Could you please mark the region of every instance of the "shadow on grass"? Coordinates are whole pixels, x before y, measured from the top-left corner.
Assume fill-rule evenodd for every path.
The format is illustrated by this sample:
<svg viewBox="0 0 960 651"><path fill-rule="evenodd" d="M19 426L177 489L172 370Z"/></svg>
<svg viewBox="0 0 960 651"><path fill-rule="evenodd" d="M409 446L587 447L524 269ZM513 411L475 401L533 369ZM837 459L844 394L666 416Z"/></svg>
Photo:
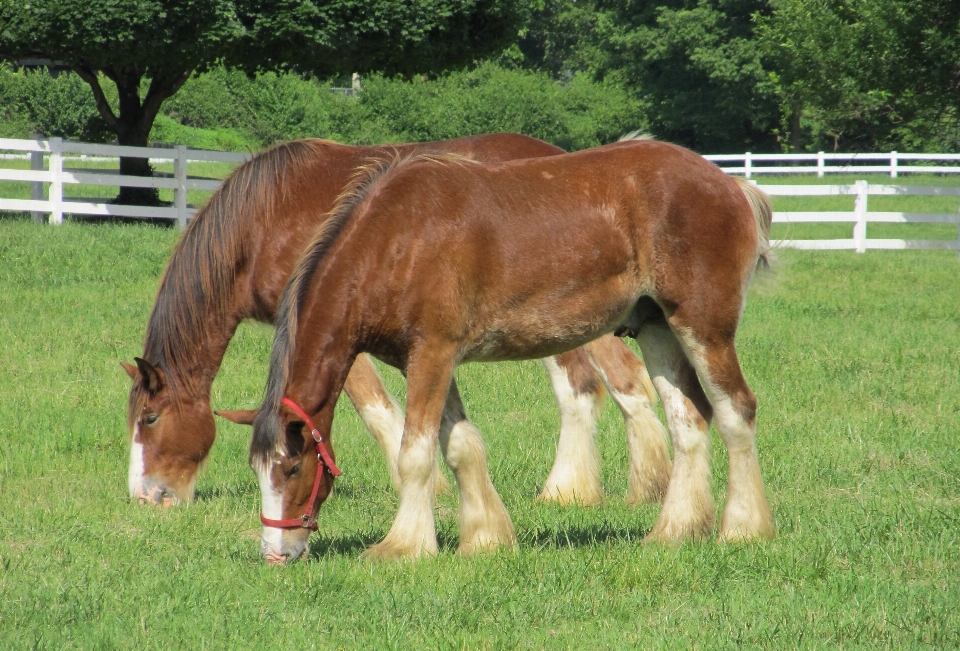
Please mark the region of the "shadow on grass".
<svg viewBox="0 0 960 651"><path fill-rule="evenodd" d="M247 499L254 497L259 497L259 488L255 485L243 485L230 487L216 486L209 486L196 489L194 496L194 502L202 502L211 501L224 498Z"/></svg>
<svg viewBox="0 0 960 651"><path fill-rule="evenodd" d="M639 544L648 533L649 529L634 528L607 524L597 524L586 526L570 526L561 528L541 529L517 533L522 546L538 549L552 548L557 549L565 549L614 544Z"/></svg>
<svg viewBox="0 0 960 651"><path fill-rule="evenodd" d="M645 536L649 533L649 529L637 529L607 525L594 526L518 532L519 544L522 548L538 550L545 549L568 549L616 544L640 544ZM361 533L340 537L320 537L315 535L311 537L309 558L315 561L326 556L359 556L369 547L378 542L386 535L386 531ZM455 532L438 531L438 544L441 554L451 554L456 552L459 544L459 538Z"/></svg>
<svg viewBox="0 0 960 651"><path fill-rule="evenodd" d="M309 558L314 561L327 556L352 556L357 557L369 547L382 539L385 533L378 533L371 532L333 538L329 537L311 536Z"/></svg>

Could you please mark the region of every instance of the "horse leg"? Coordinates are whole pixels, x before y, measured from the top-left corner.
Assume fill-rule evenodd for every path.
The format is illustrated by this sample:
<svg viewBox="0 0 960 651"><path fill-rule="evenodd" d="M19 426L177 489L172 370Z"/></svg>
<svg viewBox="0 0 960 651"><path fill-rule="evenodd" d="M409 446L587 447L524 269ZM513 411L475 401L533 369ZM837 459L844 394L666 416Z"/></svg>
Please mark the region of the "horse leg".
<svg viewBox="0 0 960 651"><path fill-rule="evenodd" d="M369 558L415 558L424 555L435 555L438 551L434 515L437 466L436 462L438 434L453 375L455 348L426 342L421 342L417 349L411 352L406 372L408 388L407 413L398 461L400 480L400 497L397 515L385 539L369 548L364 555Z"/></svg>
<svg viewBox="0 0 960 651"><path fill-rule="evenodd" d="M647 321L636 336L656 389L662 401L673 444L674 458L673 468L659 517L646 540L665 542L704 538L712 534L715 518L715 504L711 493L709 453L709 428L712 410L700 385L694 368L690 363L675 335L665 323Z"/></svg>
<svg viewBox="0 0 960 651"><path fill-rule="evenodd" d="M403 411L390 393L386 391L381 377L368 355L360 354L356 359L347 377L344 389L364 424L383 452L392 483L399 492L400 484L398 462L404 419ZM436 475L437 479L437 492L450 493L450 486L445 476L438 471Z"/></svg>
<svg viewBox="0 0 960 651"><path fill-rule="evenodd" d="M485 447L479 431L467 418L456 384L455 379L450 386L439 434L439 441L447 465L454 473L459 490L460 528L460 544L457 552L469 554L482 550L490 550L503 546L516 547L517 541L513 525L500 497L492 483L487 468Z"/></svg>
<svg viewBox="0 0 960 651"><path fill-rule="evenodd" d="M590 365L586 355L581 348L566 353L541 360L551 379L561 416L561 426L555 461L538 499L562 504L575 503L586 505L597 504L602 500L603 494L600 482L599 455L595 444L596 414L603 401L603 389Z"/></svg>
<svg viewBox="0 0 960 651"><path fill-rule="evenodd" d="M653 409L657 398L645 364L618 338L608 335L591 342L585 347L593 365L623 415L630 457L630 466L626 501L631 504L646 502L657 503L662 500L670 480L671 464L667 442L667 434Z"/></svg>
<svg viewBox="0 0 960 651"><path fill-rule="evenodd" d="M755 418L757 403L755 396L744 380L732 338L696 337L691 331L682 335L691 361L698 373L715 415L715 423L728 452L729 466L727 502L721 520L719 535L720 541L740 541L776 537L776 529L760 471L757 451Z"/></svg>

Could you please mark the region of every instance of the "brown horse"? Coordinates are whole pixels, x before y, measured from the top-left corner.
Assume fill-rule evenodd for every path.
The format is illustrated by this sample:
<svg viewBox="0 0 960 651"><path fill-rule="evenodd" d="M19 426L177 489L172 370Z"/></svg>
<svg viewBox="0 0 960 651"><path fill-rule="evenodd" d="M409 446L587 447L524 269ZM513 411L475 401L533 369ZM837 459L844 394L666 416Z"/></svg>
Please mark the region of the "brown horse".
<svg viewBox="0 0 960 651"><path fill-rule="evenodd" d="M399 461L401 484L398 514L386 538L366 552L372 557L412 557L436 553L434 466L437 442L459 485L461 552L516 543L512 522L488 476L482 439L466 418L452 374L457 363L542 357L575 348L613 331L637 337L664 405L674 447L674 469L660 515L648 539L679 540L711 535L715 514L709 476L709 424L714 419L729 453L729 495L718 533L722 540L743 540L774 536L775 529L760 473L755 442L756 399L743 379L733 341L752 274L768 247L770 204L761 191L729 177L694 152L662 142L637 140L565 155L490 165L446 157L415 157L371 173L345 197L299 262L281 298L264 404L243 417L255 420L250 459L263 494L263 550L269 561L280 562L303 554L318 508L332 487L335 466L307 450L327 451L336 400L355 356L365 351L405 371L408 388L407 413Z"/></svg>
<svg viewBox="0 0 960 651"><path fill-rule="evenodd" d="M168 504L192 499L196 474L214 442L216 430L210 406L210 388L239 321L249 318L272 322L282 289L296 261L350 179L354 169L374 157L391 157L418 152L451 152L481 160L494 161L560 154L562 150L539 140L514 134L495 134L443 142L383 147L353 147L320 140L303 140L277 145L237 168L194 219L172 255L148 323L143 357L123 366L134 381L129 397L128 426L131 440L129 490L133 499ZM548 499L594 503L601 499L593 413L602 400L604 382L625 416L631 459L628 500L660 500L669 479L670 465L663 429L653 414L645 387L650 382L642 362L619 341L609 336L594 355L602 384L584 351L574 351L545 361L561 408L561 432L557 458L541 497ZM347 376L345 389L359 414L384 451L395 486L400 487L396 468L404 416L367 356L360 355Z"/></svg>

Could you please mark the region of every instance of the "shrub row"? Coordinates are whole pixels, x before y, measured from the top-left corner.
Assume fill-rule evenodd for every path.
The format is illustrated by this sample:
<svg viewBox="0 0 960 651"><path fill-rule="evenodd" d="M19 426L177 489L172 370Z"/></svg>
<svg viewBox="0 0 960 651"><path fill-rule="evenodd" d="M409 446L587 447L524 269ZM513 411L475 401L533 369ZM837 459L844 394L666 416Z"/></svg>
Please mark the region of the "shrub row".
<svg viewBox="0 0 960 651"><path fill-rule="evenodd" d="M239 72L219 69L191 78L182 89L165 103L150 135L156 141L219 149L258 148L277 141L305 137L318 137L359 144L446 139L483 132L514 131L541 138L572 151L616 140L621 134L644 126L639 105L622 87L574 75L561 84L542 73L508 69L489 63L470 71L452 73L436 79L397 80L376 76L363 79L361 91L349 97L332 89L332 83L290 74L264 74L252 79ZM33 131L80 140L103 141L112 137L97 114L90 89L74 74L62 73L55 78L43 71L23 72L1 67L0 80L0 137L23 137Z"/></svg>

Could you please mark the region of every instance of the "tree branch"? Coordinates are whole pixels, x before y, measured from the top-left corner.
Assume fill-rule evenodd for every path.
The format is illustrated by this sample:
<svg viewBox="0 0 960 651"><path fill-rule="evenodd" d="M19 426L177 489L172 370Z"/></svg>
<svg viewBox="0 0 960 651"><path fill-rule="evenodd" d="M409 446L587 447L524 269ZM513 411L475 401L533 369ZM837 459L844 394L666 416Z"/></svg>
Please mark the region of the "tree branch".
<svg viewBox="0 0 960 651"><path fill-rule="evenodd" d="M151 80L150 86L143 104L142 119L152 123L159 111L163 101L177 92L192 74L193 70L189 69L173 79L157 77Z"/></svg>
<svg viewBox="0 0 960 651"><path fill-rule="evenodd" d="M117 131L119 122L103 92L96 74L93 70L85 66L77 64L73 66L74 71L90 86L94 94L96 104L98 111L107 124L112 130Z"/></svg>

